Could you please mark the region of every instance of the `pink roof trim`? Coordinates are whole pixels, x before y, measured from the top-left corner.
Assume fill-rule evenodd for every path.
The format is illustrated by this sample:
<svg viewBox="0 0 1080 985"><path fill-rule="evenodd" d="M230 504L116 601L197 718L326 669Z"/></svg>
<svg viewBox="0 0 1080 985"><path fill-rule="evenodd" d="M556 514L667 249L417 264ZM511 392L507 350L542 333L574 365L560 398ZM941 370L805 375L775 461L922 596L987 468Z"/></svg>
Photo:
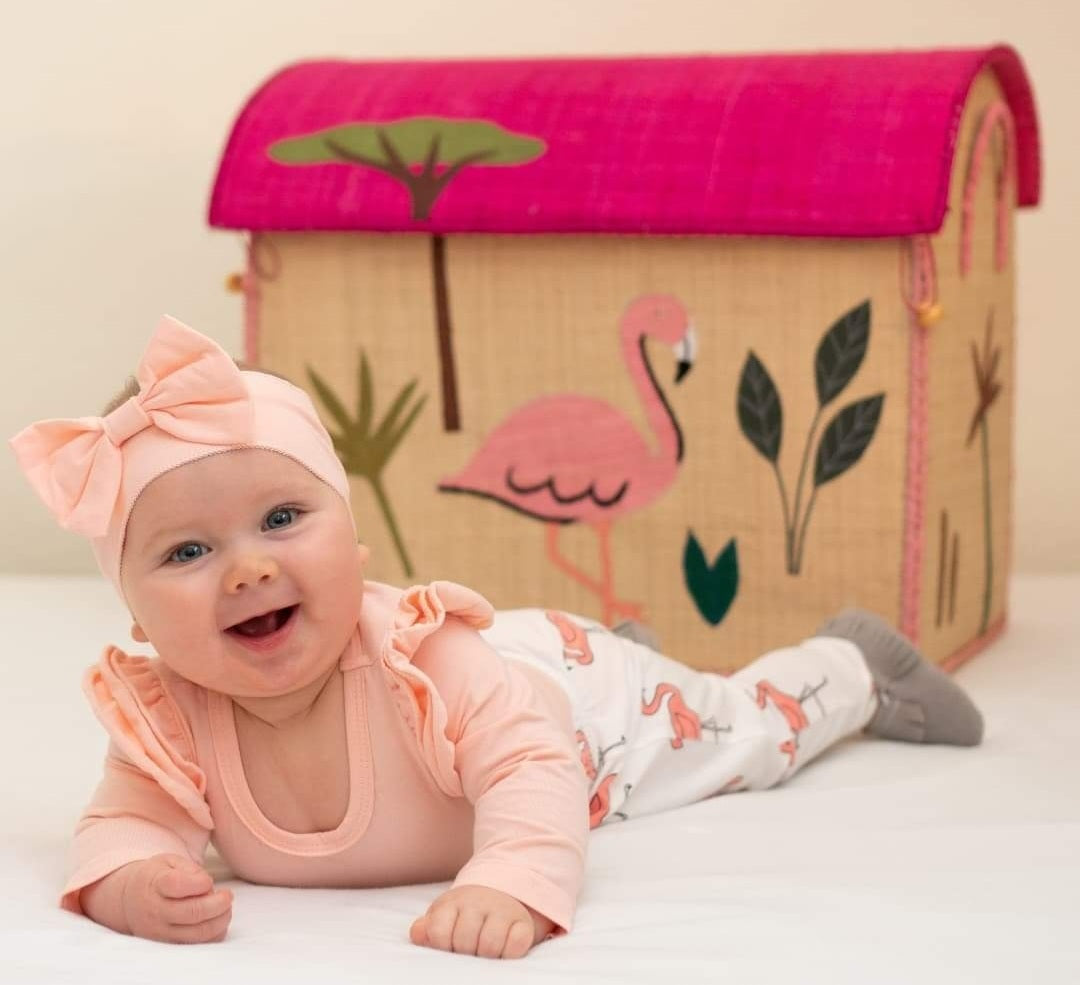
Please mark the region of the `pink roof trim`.
<svg viewBox="0 0 1080 985"><path fill-rule="evenodd" d="M268 80L250 99L233 126L216 178L208 217L212 226L251 230L353 230L528 233L567 232L719 234L867 237L936 232L944 222L958 124L972 80L987 65L995 71L1015 121L1019 205L1037 204L1040 186L1039 134L1032 90L1017 52L1007 45L981 49L772 55L379 62L316 61L290 66ZM418 116L489 120L512 132L540 138L548 147L537 160L516 166L466 166L445 187L426 221L410 219L409 194L399 180L372 168L350 164L284 165L269 158L266 148L279 139L356 121L390 121Z"/></svg>

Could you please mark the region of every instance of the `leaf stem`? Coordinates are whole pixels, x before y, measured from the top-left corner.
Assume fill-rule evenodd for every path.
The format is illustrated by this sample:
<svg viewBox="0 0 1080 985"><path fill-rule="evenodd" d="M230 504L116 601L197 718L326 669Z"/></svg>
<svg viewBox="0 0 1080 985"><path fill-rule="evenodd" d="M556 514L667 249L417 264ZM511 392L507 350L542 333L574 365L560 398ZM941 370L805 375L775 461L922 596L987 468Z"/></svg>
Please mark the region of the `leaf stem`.
<svg viewBox="0 0 1080 985"><path fill-rule="evenodd" d="M811 513L818 488L819 487L815 484L811 492L803 519L796 546L796 554L795 569L793 573L798 574L801 568L802 558L805 547L805 535Z"/></svg>
<svg viewBox="0 0 1080 985"><path fill-rule="evenodd" d="M793 520L793 527L799 523L799 511L801 503L805 477L810 451L815 433L825 406L820 402L811 424L802 458L796 490L794 515ZM795 567L791 573L797 574L799 570L799 558L796 558Z"/></svg>
<svg viewBox="0 0 1080 985"><path fill-rule="evenodd" d="M984 518L985 580L982 615L979 635L985 634L989 621L992 595L993 577L992 529L991 516L991 495L988 424L985 414L981 422L981 435L983 474Z"/></svg>
<svg viewBox="0 0 1080 985"><path fill-rule="evenodd" d="M412 577L413 570L404 545L401 539L391 507L377 475L368 477L391 533L406 575Z"/></svg>
<svg viewBox="0 0 1080 985"><path fill-rule="evenodd" d="M788 573L792 573L793 555L793 540L794 526L789 511L789 506L784 483L777 462L773 459L772 464L777 480L781 497L785 531L785 553Z"/></svg>

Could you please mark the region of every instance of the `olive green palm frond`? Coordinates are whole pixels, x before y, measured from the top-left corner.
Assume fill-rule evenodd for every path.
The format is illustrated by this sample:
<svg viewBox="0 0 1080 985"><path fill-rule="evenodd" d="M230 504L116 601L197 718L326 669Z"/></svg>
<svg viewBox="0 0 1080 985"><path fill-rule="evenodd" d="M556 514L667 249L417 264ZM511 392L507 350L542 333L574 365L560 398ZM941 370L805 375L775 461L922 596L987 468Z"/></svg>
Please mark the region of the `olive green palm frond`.
<svg viewBox="0 0 1080 985"><path fill-rule="evenodd" d="M327 410L345 434L349 434L353 426L352 421L343 405L330 388L315 372L309 364L307 368L307 374L311 383Z"/></svg>
<svg viewBox="0 0 1080 985"><path fill-rule="evenodd" d="M388 457L407 431L426 400L426 395L422 396L413 407L402 425L395 433L394 429L399 417L417 384L418 380L414 378L402 390L392 404L372 439L372 445L381 449L385 448Z"/></svg>
<svg viewBox="0 0 1080 985"><path fill-rule="evenodd" d="M381 474L393 453L415 420L427 399L426 395L421 396L409 410L404 422L398 422L413 394L418 382L415 378L405 385L395 398L374 434L370 433L374 409L373 379L367 357L361 349L357 375L356 420L352 419L337 396L309 364L306 369L313 388L340 429L341 434L330 432L333 445L347 472L367 479L370 483L380 509L383 514L407 576L412 576L413 568L395 519L390 498L382 485Z"/></svg>
<svg viewBox="0 0 1080 985"><path fill-rule="evenodd" d="M369 429L373 411L374 397L374 389L369 364L365 353L361 349L357 383L357 426L360 433L367 434Z"/></svg>

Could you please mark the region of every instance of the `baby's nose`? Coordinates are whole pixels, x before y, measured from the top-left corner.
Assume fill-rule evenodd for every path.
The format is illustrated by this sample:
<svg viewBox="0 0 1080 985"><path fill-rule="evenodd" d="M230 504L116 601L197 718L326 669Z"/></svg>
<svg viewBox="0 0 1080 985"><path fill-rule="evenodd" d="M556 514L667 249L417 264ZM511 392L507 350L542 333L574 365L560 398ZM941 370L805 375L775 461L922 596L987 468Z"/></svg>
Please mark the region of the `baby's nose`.
<svg viewBox="0 0 1080 985"><path fill-rule="evenodd" d="M265 582L272 581L279 574L279 568L273 558L263 555L247 555L238 559L228 572L226 588L231 593L235 593L245 588Z"/></svg>

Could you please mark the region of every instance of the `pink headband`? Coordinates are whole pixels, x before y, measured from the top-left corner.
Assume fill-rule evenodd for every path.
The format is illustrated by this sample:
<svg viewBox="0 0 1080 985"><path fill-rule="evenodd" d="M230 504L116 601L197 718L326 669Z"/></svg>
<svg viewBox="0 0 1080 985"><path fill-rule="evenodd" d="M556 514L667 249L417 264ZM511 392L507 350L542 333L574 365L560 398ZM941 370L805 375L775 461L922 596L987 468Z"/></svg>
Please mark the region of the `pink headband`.
<svg viewBox="0 0 1080 985"><path fill-rule="evenodd" d="M89 537L100 568L121 595L120 566L126 525L136 498L153 479L178 466L209 455L244 447L264 448L285 454L304 466L350 502L348 479L331 441L306 392L290 383L264 373L241 371L220 345L167 315L160 322L135 371L140 391L104 417L44 420L34 423L9 440L22 471L63 528Z"/></svg>

